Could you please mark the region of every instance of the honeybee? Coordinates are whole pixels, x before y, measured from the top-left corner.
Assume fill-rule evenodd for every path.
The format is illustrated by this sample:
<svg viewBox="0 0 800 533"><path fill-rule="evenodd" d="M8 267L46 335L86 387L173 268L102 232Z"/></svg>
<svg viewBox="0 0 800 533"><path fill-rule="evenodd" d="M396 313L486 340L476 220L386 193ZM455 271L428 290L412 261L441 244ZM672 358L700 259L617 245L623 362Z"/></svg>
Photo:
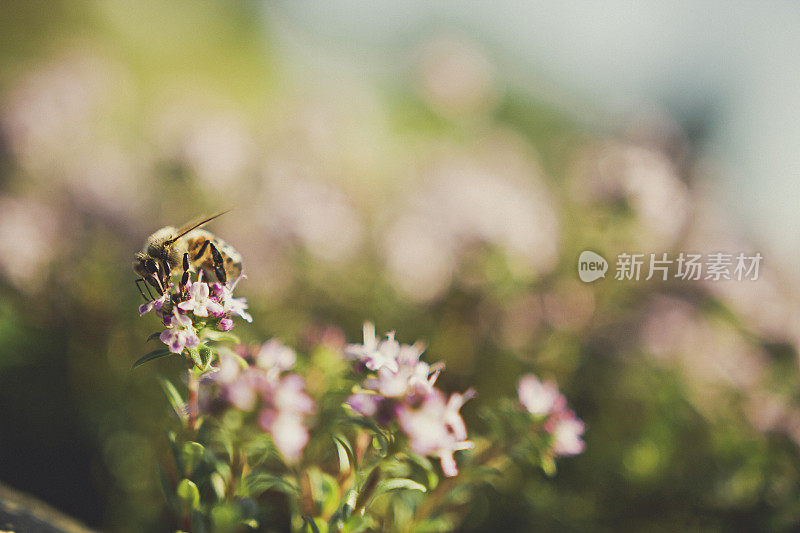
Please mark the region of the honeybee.
<svg viewBox="0 0 800 533"><path fill-rule="evenodd" d="M237 279L242 271L241 255L231 246L201 227L228 211L223 211L209 217L186 224L179 228L168 226L158 230L148 237L141 252L136 252L133 269L141 277L135 281L140 292L146 298L139 284L143 282L152 286L162 295L165 291L174 268L179 265L183 266L182 285L188 281L190 271L202 270L207 279L216 279L225 285L229 279Z"/></svg>

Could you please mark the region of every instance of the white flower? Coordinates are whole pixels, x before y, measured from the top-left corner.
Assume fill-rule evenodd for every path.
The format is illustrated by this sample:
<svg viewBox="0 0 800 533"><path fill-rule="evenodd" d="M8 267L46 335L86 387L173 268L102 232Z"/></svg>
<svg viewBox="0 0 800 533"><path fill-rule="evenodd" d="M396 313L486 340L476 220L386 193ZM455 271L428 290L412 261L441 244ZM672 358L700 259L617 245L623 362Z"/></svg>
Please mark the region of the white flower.
<svg viewBox="0 0 800 533"><path fill-rule="evenodd" d="M400 345L394 338L394 332L387 333L387 338L379 343L376 338L374 325L370 322L366 322L363 327L364 337L364 341L362 345L354 344L348 345L345 349L346 355L360 359L366 366L369 370L378 371L383 368L387 368L392 371L397 372L399 368L397 359L400 352Z"/></svg>
<svg viewBox="0 0 800 533"><path fill-rule="evenodd" d="M195 316L206 317L211 313L213 315L221 315L223 312L223 306L218 302L210 298L210 290L207 283L198 281L193 283L187 283L190 299L178 304L179 308L185 311L192 311Z"/></svg>
<svg viewBox="0 0 800 533"><path fill-rule="evenodd" d="M398 410L398 419L402 429L409 436L409 444L413 452L423 455L434 455L440 459L442 469L445 475L449 477L457 475L458 471L453 455L454 451L470 449L475 445L466 439L466 427L458 411L465 402L475 394L471 389L463 394L453 394L446 403L442 392L436 391L426 397L421 407L417 409L413 409L406 405L402 405Z"/></svg>

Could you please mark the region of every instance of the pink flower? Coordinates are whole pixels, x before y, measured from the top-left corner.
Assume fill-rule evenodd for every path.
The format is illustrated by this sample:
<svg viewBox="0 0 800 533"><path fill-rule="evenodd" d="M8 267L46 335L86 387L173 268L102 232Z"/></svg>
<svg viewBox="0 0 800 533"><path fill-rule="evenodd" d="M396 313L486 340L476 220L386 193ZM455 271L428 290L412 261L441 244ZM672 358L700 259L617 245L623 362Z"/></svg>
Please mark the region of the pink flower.
<svg viewBox="0 0 800 533"><path fill-rule="evenodd" d="M206 317L211 313L213 315L222 315L223 311L223 306L218 302L209 297L210 293L208 283L198 281L193 283L191 282L187 283L190 299L178 304L179 308L187 312L191 310L195 316Z"/></svg>
<svg viewBox="0 0 800 533"><path fill-rule="evenodd" d="M222 359L219 370L214 379L223 384L223 394L227 401L235 407L244 411L252 411L259 397L268 396L270 389L270 383L265 373L260 369L249 367L242 371L238 361L229 356Z"/></svg>
<svg viewBox="0 0 800 533"><path fill-rule="evenodd" d="M247 312L248 306L245 298L236 298L230 297L224 300L224 312L230 313L232 315L238 316L248 322L252 322L253 320L252 316Z"/></svg>
<svg viewBox="0 0 800 533"><path fill-rule="evenodd" d="M245 276L242 274L228 286L217 283L213 284L214 294L222 303L223 312L240 317L248 322L252 322L252 316L247 312L248 306L245 298L233 298L233 291L238 284Z"/></svg>
<svg viewBox="0 0 800 533"><path fill-rule="evenodd" d="M223 384L227 384L231 383L238 378L242 371L242 366L235 356L225 354L220 355L219 365L216 371L212 376L213 380Z"/></svg>
<svg viewBox="0 0 800 533"><path fill-rule="evenodd" d="M299 460L303 450L309 439L309 434L307 429L303 423L302 418L296 414L284 412L278 412L272 409L264 409L259 417L259 423L263 429L271 434L276 447L284 457L291 462L295 462Z"/></svg>
<svg viewBox="0 0 800 533"><path fill-rule="evenodd" d="M315 410L313 400L304 392L304 381L299 375L291 374L286 376L272 389L268 389L263 396L267 407L262 411L259 417L259 423L263 429L271 434L277 448L286 459L291 462L297 461L309 439L308 431L303 422L303 415L310 414Z"/></svg>
<svg viewBox="0 0 800 533"><path fill-rule="evenodd" d="M455 451L473 448L473 443L466 440L466 430L463 420L458 412L465 401L472 397L473 392L469 391L463 395L455 393L447 402L441 392L436 390L426 397L421 407L417 409L413 409L406 405L402 405L398 408L397 415L402 429L409 436L409 444L413 452L423 455L430 455L437 456L440 460L442 469L445 475L449 477L457 475L458 471L453 455Z"/></svg>
<svg viewBox="0 0 800 533"><path fill-rule="evenodd" d="M262 345L259 351L255 356L256 365L268 371L276 377L279 373L293 368L296 362L296 355L294 351L276 339L271 339Z"/></svg>
<svg viewBox="0 0 800 533"><path fill-rule="evenodd" d="M246 379L238 379L228 385L225 389L225 397L230 404L239 409L245 411L251 411L254 407L258 397L258 392L250 381Z"/></svg>
<svg viewBox="0 0 800 533"><path fill-rule="evenodd" d="M383 397L377 394L373 394L366 392L358 392L351 395L346 402L352 409L363 416L370 417L374 416L377 412L378 406L383 399Z"/></svg>
<svg viewBox="0 0 800 533"><path fill-rule="evenodd" d="M154 309L157 311L160 311L163 305L167 300L170 295L166 290L159 298L149 301L139 306L139 311L140 317Z"/></svg>
<svg viewBox="0 0 800 533"><path fill-rule="evenodd" d="M520 379L517 387L519 400L528 412L534 415L540 416L549 414L555 411L558 404L564 402L558 401L563 397L559 392L557 385L551 381L543 383L533 374L529 374L524 376Z"/></svg>
<svg viewBox="0 0 800 533"><path fill-rule="evenodd" d="M310 414L314 412L314 402L305 392L305 383L302 377L296 374L290 374L283 378L273 392L272 402L275 407L282 412L290 412L294 414Z"/></svg>
<svg viewBox="0 0 800 533"><path fill-rule="evenodd" d="M226 318L223 318L219 321L218 326L219 330L226 332L231 330L233 328L234 324L232 319L228 317L224 317Z"/></svg>
<svg viewBox="0 0 800 533"><path fill-rule="evenodd" d="M159 337L161 341L167 345L172 353L181 354L185 348L196 348L199 344L199 339L194 330L191 319L188 316L180 314L176 308L171 318L170 327L162 332Z"/></svg>
<svg viewBox="0 0 800 533"><path fill-rule="evenodd" d="M552 444L553 450L557 455L564 456L569 456L582 453L585 449L585 443L581 438L585 430L585 424L579 419L575 415L571 410L565 410L553 415L545 424L545 430L551 434L553 439Z"/></svg>
<svg viewBox="0 0 800 533"><path fill-rule="evenodd" d="M438 368L432 372L432 368L426 362L418 361L414 366L401 366L394 371L387 367L381 367L377 373L377 377L368 378L365 383L366 387L379 393L386 397L395 398L402 398L408 395L417 395L424 396L432 392L434 384L439 374Z"/></svg>
<svg viewBox="0 0 800 533"><path fill-rule="evenodd" d="M363 327L364 342L360 345L352 344L345 347L345 354L363 361L368 369L373 371L377 371L384 367L396 372L398 369L397 357L400 351L400 344L395 340L393 331L387 334L387 339L380 342L377 341L374 325L370 322L366 322Z"/></svg>

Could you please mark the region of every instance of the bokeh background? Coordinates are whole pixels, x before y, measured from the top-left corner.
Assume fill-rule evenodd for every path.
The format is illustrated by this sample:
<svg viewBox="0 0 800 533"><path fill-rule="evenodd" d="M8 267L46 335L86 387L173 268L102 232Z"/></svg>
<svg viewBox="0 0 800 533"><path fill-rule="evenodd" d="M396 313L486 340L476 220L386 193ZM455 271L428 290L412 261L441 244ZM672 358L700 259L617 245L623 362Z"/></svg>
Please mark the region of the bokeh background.
<svg viewBox="0 0 800 533"><path fill-rule="evenodd" d="M130 371L154 325L138 315L131 256L153 230L233 206L211 229L241 251L248 276L238 291L249 298L256 321L242 334L253 341L275 335L300 348L329 334L358 341L362 320L372 319L382 331L397 329L400 341L428 340L430 358L447 362L444 389L478 388L480 397L463 411L474 424L478 402L513 393L517 378L528 371L556 378L588 428L585 454L561 461L556 478L522 471L483 491L463 527L476 531L585 530L794 530L800 523L800 397L798 393L798 186L800 9L793 3L594 3L338 2L31 2L2 4L0 17L0 481L30 493L102 531L162 531L167 523L154 470L166 453L167 407L154 376L177 376L181 364L168 360ZM619 252L761 252L765 257L758 282L579 282L575 262L585 248L613 259Z"/></svg>

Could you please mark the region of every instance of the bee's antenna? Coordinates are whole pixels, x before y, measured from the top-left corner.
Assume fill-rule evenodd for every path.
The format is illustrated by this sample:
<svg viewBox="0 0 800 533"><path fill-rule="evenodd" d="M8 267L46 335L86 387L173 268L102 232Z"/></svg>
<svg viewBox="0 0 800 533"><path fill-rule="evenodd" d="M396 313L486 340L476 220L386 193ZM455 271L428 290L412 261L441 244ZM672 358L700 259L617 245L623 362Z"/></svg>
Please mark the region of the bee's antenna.
<svg viewBox="0 0 800 533"><path fill-rule="evenodd" d="M215 214L197 223L193 224L187 229L181 229L179 234L166 242L165 245L170 245L180 238L193 230L198 228L202 226L224 214L230 211L230 209L226 209Z"/></svg>

